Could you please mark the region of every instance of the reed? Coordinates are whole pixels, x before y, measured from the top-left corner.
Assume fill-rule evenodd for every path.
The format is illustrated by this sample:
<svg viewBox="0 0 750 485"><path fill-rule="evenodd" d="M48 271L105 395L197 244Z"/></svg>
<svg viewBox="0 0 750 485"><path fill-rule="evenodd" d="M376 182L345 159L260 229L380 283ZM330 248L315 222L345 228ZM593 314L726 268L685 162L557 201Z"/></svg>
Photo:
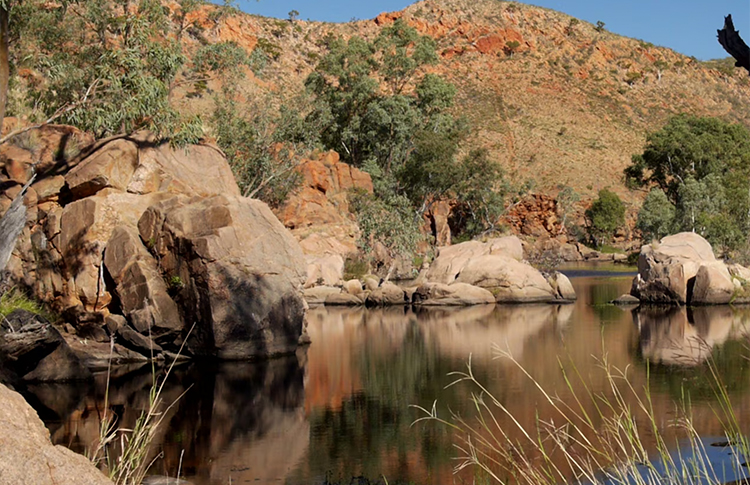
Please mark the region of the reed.
<svg viewBox="0 0 750 485"><path fill-rule="evenodd" d="M89 454L91 461L106 468L109 478L117 485L141 485L151 466L159 458L158 454L149 461L148 457L152 455L152 443L165 417L171 409L185 394L189 388L168 405L161 397L165 384L177 361L173 360L162 377L158 379L152 354L152 380L147 407L139 416L132 428L118 427L117 418L109 408L109 395L111 360L107 371L107 383L105 394L104 411L100 422L99 439ZM110 340L110 354L114 352L114 340ZM177 355L181 355L187 338L186 338Z"/></svg>
<svg viewBox="0 0 750 485"><path fill-rule="evenodd" d="M551 406L553 418L537 417L533 426L525 426L474 375L470 358L465 371L450 373L455 380L448 386L469 386L474 416L465 417L453 412L447 419L438 416L436 402L431 409L415 406L423 415L414 422L433 422L450 428L456 437L457 462L455 472L474 466L494 484L555 485L563 483L577 483L609 485L719 484L725 482L720 470L715 470L705 443L693 425L688 394L675 404L675 418L668 421L669 434L681 437L678 447L675 438L667 438L661 417L655 413L648 378L643 388L635 387L626 370L613 367L605 356L597 361L605 376L606 391L595 392L575 367L567 369L560 363L566 387L572 397L565 400L547 390L509 353L495 347L497 358L508 359L536 389L541 399ZM739 422L716 367L709 363L717 404L716 409L732 451L732 471L738 476L745 476L743 464L750 448L740 429Z"/></svg>

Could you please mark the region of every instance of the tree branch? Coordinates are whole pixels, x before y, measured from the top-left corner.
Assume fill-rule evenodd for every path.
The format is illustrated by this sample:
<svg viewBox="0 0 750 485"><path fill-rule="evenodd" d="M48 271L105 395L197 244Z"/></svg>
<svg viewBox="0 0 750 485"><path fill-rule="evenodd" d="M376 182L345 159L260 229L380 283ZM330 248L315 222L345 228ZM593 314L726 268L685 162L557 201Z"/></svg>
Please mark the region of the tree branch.
<svg viewBox="0 0 750 485"><path fill-rule="evenodd" d="M29 131L51 123L57 119L84 104L87 102L92 92L101 80L97 79L91 84L82 98L77 102L63 106L56 111L53 115L42 123L11 131L10 133L0 139L0 145L19 135Z"/></svg>
<svg viewBox="0 0 750 485"><path fill-rule="evenodd" d="M718 35L718 41L722 46L736 61L735 66L745 68L750 74L750 48L739 35L739 33L734 27L731 14L725 17L725 21L724 28L717 31Z"/></svg>

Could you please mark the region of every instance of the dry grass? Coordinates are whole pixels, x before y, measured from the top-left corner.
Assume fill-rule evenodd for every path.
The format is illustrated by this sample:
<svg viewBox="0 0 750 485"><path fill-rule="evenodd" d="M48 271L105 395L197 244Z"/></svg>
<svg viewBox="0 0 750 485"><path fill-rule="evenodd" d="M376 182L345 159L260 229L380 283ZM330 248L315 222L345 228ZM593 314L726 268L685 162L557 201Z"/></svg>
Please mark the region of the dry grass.
<svg viewBox="0 0 750 485"><path fill-rule="evenodd" d="M598 363L606 377L607 391L595 394L575 368L570 372L561 367L567 387L574 398L565 401L547 391L508 352L498 351L498 358L509 359L535 387L541 399L552 407L555 417L546 420L538 416L534 428L526 427L474 376L470 360L465 371L451 373L456 379L451 385L466 385L471 388L470 396L475 416L469 419L453 413L448 420L438 417L435 404L431 410L418 407L425 415L417 420L434 422L450 428L457 437L458 464L455 468L456 472L472 466L480 469L492 482L501 484L554 485L561 483L583 483L607 485L718 484L725 482L719 470L714 469L706 444L693 425L688 398L675 404L677 417L669 422L670 433L681 437L680 445L667 437L666 431L659 423L663 417L655 414L648 385L642 389L635 388L628 376L628 372L611 366L605 357ZM717 416L721 419L727 440L733 450L732 469L739 477L744 475L743 461L750 450L748 440L743 436L728 396L715 367L711 366L717 400ZM585 391L572 392L582 386Z"/></svg>
<svg viewBox="0 0 750 485"><path fill-rule="evenodd" d="M148 462L148 457L152 455L151 445L165 417L170 410L189 389L185 390L175 401L166 404L161 397L165 383L177 361L173 360L164 375L158 380L152 357L152 384L149 395L148 408L141 413L132 429L119 427L117 417L113 414L108 405L111 362L108 371L107 387L105 393L104 412L100 424L99 439L88 454L90 460L98 465L103 464L107 471L109 478L117 485L141 485L149 469L160 456L159 453ZM178 353L180 355L187 340L186 338ZM111 344L111 352L115 351L113 339Z"/></svg>

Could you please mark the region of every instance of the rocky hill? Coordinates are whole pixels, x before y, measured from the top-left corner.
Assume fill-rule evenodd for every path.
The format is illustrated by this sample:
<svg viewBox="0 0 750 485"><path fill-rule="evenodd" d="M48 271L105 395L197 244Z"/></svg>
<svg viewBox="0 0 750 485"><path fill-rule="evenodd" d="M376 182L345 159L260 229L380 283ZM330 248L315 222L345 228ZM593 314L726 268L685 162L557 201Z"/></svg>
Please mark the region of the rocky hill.
<svg viewBox="0 0 750 485"><path fill-rule="evenodd" d="M371 39L383 28L399 18L437 41L440 62L429 69L446 77L458 87L456 112L467 117L472 127L471 145L487 147L516 183L534 181L535 191L555 195L561 184L573 187L585 200L601 189L609 186L634 207L644 194L627 190L622 181L622 170L629 164L631 155L642 149L647 131L660 128L671 115L684 112L697 115L709 115L750 125L750 79L745 72L722 63L705 63L644 41L623 37L556 11L512 2L492 0L426 0L415 3L401 12L383 13L375 19L338 24L272 19L243 14L228 17L217 23L210 19L210 6L193 14L203 23L211 41L233 40L250 52L257 48L272 53L265 68L249 74L244 90L249 100L267 94L278 99L303 90L303 81L326 51L325 40L330 35L349 37L356 35ZM179 100L183 110L200 112L209 109L210 96ZM717 28L723 19L716 19Z"/></svg>

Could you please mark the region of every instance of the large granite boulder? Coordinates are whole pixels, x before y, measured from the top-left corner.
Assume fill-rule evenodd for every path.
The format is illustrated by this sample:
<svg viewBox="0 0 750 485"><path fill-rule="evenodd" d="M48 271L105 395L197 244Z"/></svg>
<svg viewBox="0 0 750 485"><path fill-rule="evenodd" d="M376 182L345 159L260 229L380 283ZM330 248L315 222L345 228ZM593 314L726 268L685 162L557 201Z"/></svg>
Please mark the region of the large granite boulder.
<svg viewBox="0 0 750 485"><path fill-rule="evenodd" d="M693 287L691 302L693 304L726 304L732 302L734 296L737 291L738 287L734 282L727 267L722 262L718 262L711 264L705 264L698 269Z"/></svg>
<svg viewBox="0 0 750 485"><path fill-rule="evenodd" d="M313 255L307 255L307 276L304 287L307 288L319 285L328 286L334 286L342 283L344 274L344 267L345 263L343 257L339 254L329 254L317 257Z"/></svg>
<svg viewBox="0 0 750 485"><path fill-rule="evenodd" d="M520 261L524 258L521 242L515 235L491 240L487 242L470 241L438 249L437 256L430 266L426 276L428 281L446 284L453 283L472 258L490 255L499 256Z"/></svg>
<svg viewBox="0 0 750 485"><path fill-rule="evenodd" d="M21 395L0 384L0 460L0 483L19 485L112 485L111 481L106 477L87 459L62 446L53 446L50 440L49 433L35 411L29 406Z"/></svg>
<svg viewBox="0 0 750 485"><path fill-rule="evenodd" d="M374 290L367 296L366 303L369 306L380 306L403 305L408 303L404 289L390 282L385 282Z"/></svg>
<svg viewBox="0 0 750 485"><path fill-rule="evenodd" d="M300 247L262 202L243 199L224 155L216 148L204 144L175 148L145 132L82 146L72 151L73 140L87 141L73 130L39 130L42 162L51 175L42 175L25 194L26 222L8 266L12 283L29 287L35 296L72 324L64 338L87 365L99 366L111 338L116 339L119 361L177 351L194 322L196 326L187 352L230 358L251 358L292 351L302 333L305 307L300 292L306 271ZM0 176L9 188L0 195L0 216L20 190L36 157L20 146L9 149L0 145ZM341 171L341 184L347 185L345 174ZM47 160L47 151L58 157Z"/></svg>
<svg viewBox="0 0 750 485"><path fill-rule="evenodd" d="M136 228L126 226L118 226L112 233L104 254L104 264L116 286L114 290L119 300L121 309L134 329L143 334L163 339L172 337L183 329L183 323L177 305L169 294L169 289L156 260L142 242Z"/></svg>
<svg viewBox="0 0 750 485"><path fill-rule="evenodd" d="M740 276L748 271L738 265L732 265L731 271L722 261L717 260L709 243L699 235L694 233L680 233L663 238L660 242L643 246L638 261L638 275L634 278L631 293L642 302L653 303L704 305L709 304L724 304L733 302L742 291L747 282Z"/></svg>
<svg viewBox="0 0 750 485"><path fill-rule="evenodd" d="M185 322L195 323L196 327L190 337L190 351L200 355L211 355L227 359L251 358L292 352L296 349L302 330L305 307L300 291L306 276L306 263L298 244L273 215L266 204L255 200L229 196L206 198L169 200L151 207L145 212L138 225L142 241L153 241L153 249L168 280L179 286L176 296Z"/></svg>
<svg viewBox="0 0 750 485"><path fill-rule="evenodd" d="M561 301L572 301L575 297L570 285L565 286L565 296L561 295L539 271L524 261L521 242L515 235L491 240L485 242L471 241L439 249L438 254L425 275L427 281L444 285L459 283L470 285L488 290L498 303L521 303Z"/></svg>
<svg viewBox="0 0 750 485"><path fill-rule="evenodd" d="M557 294L542 274L530 265L498 254L487 255L470 258L463 267L455 281L469 284L490 290L496 296L496 301L502 303L509 302L524 303L552 301L556 299Z"/></svg>

